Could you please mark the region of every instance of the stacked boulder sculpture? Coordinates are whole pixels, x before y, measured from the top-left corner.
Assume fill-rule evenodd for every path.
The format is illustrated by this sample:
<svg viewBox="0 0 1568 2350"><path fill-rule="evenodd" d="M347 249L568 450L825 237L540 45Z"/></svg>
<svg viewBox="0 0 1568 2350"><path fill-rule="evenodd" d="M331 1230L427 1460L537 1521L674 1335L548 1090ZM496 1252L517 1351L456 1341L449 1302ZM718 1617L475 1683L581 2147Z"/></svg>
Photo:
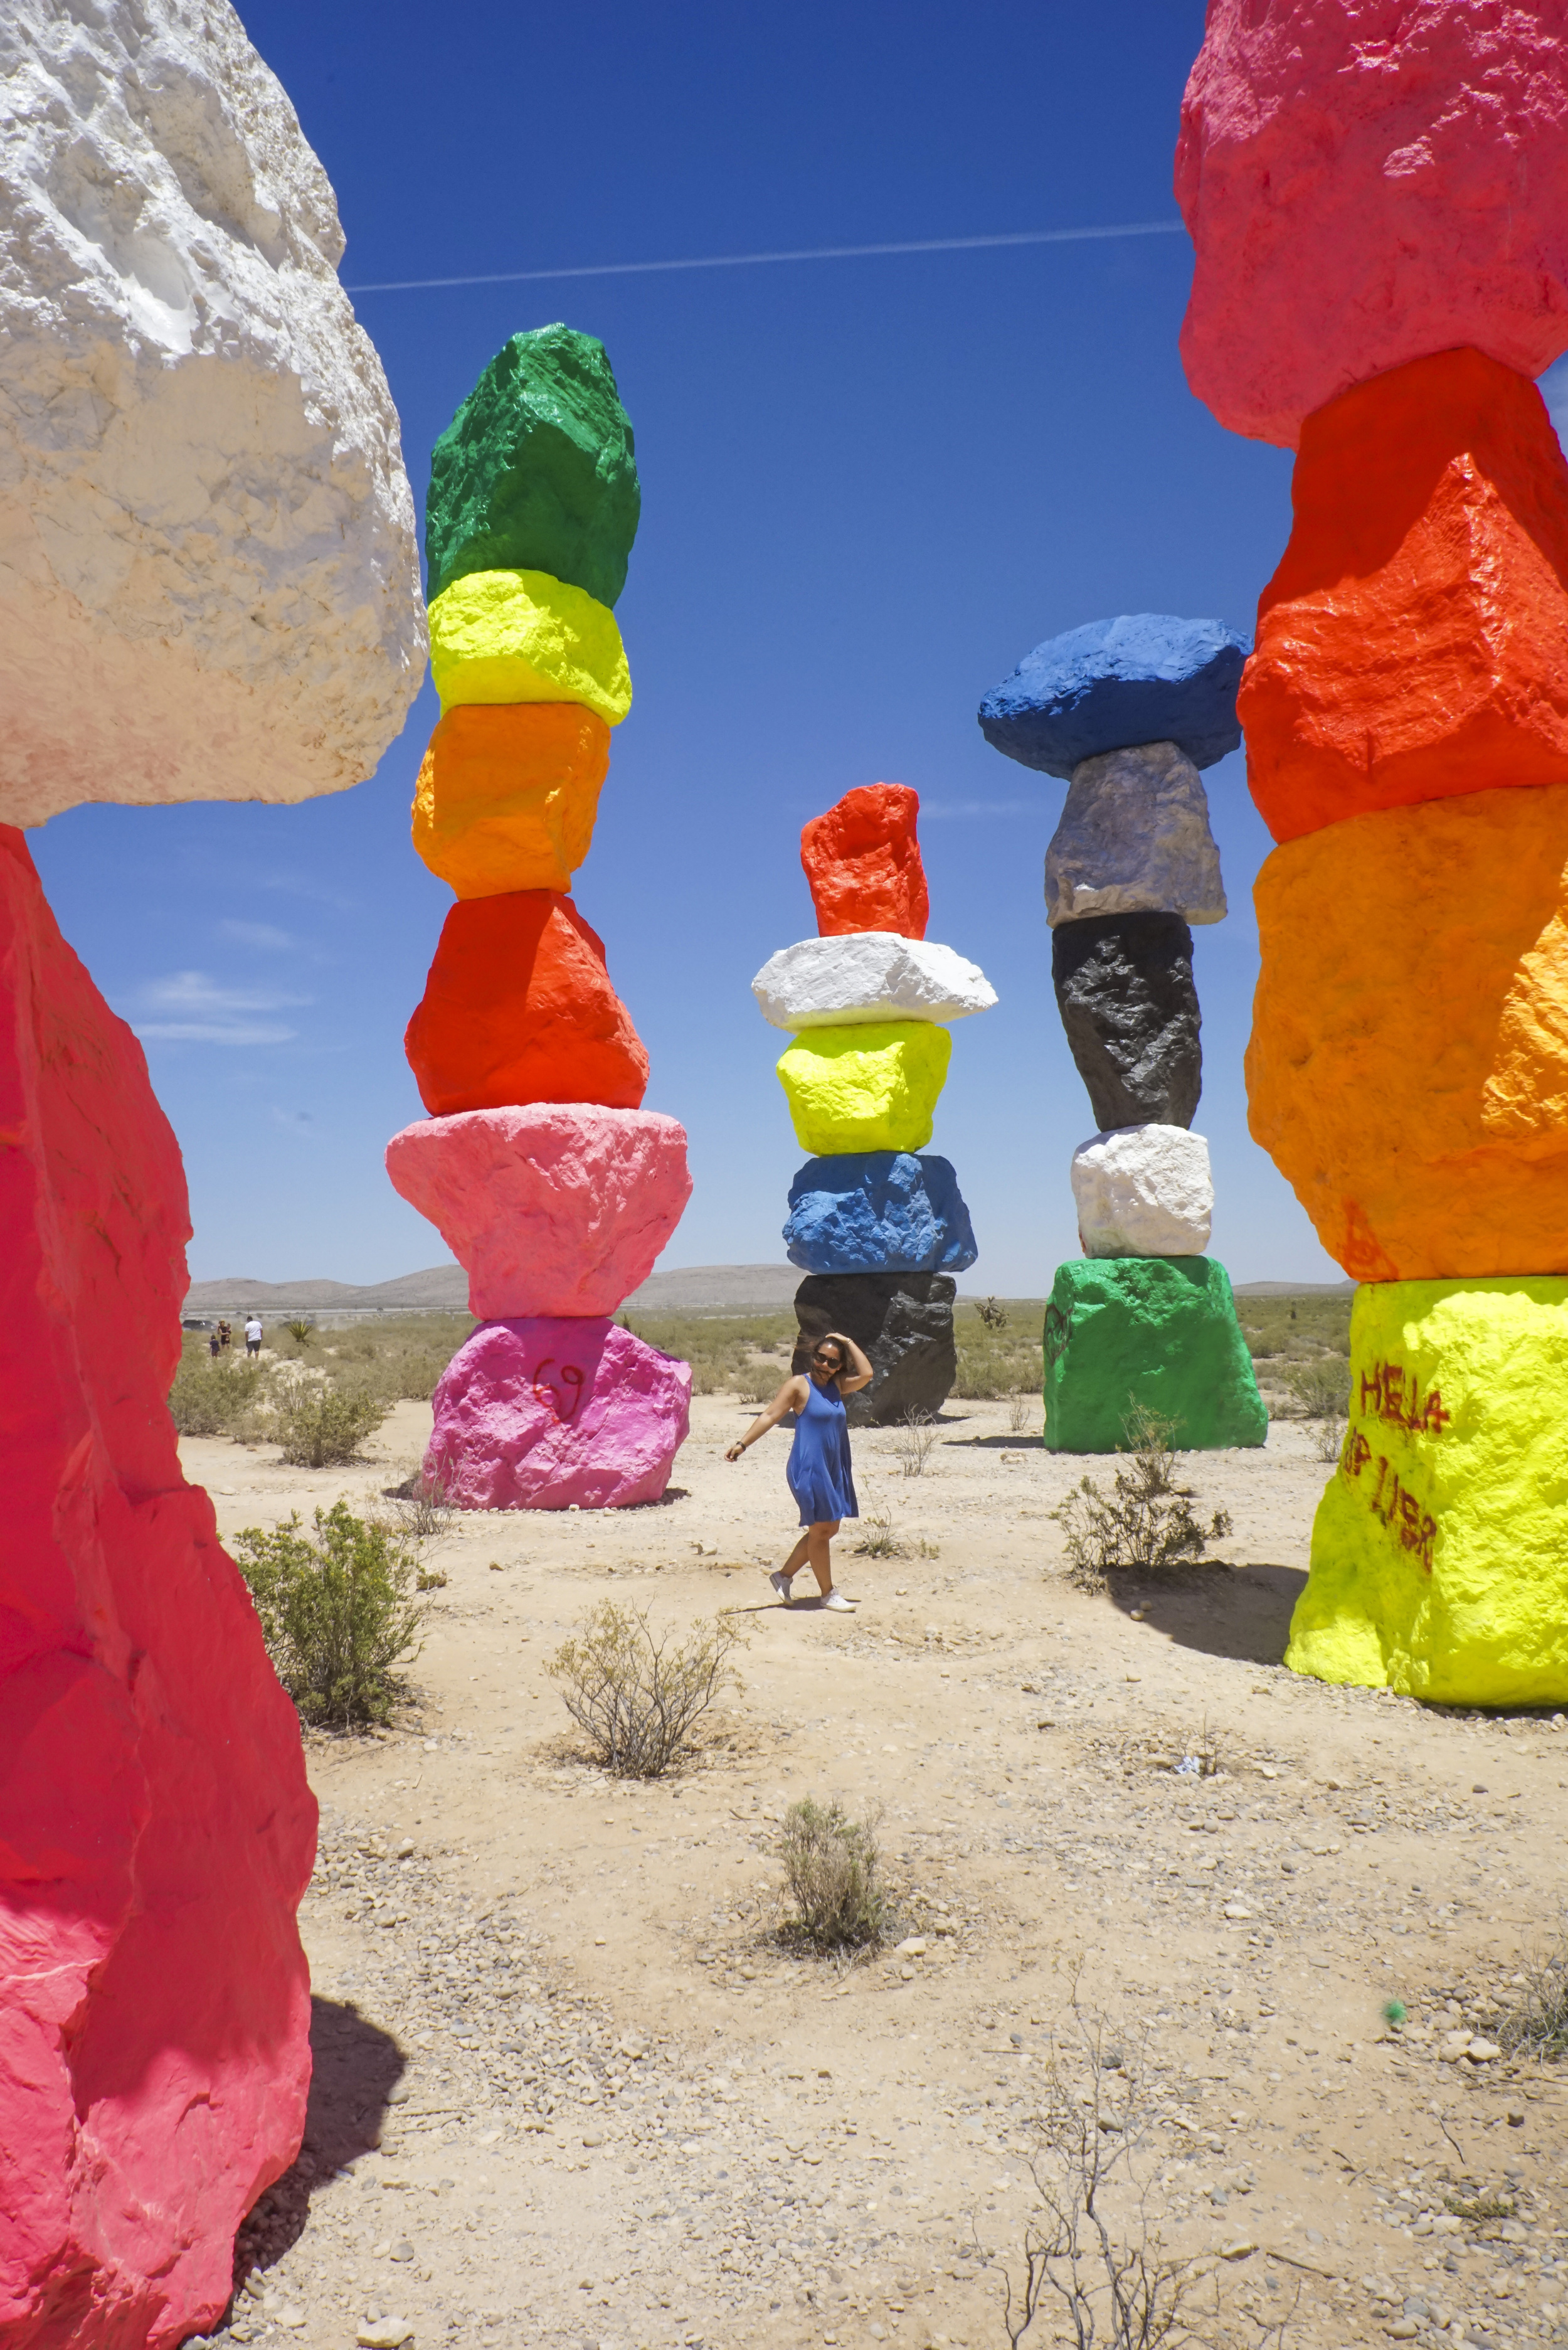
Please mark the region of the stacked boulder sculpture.
<svg viewBox="0 0 1568 2350"><path fill-rule="evenodd" d="M1236 691L1246 648L1221 623L1143 614L1085 626L1041 645L981 703L980 724L990 743L1027 766L1068 780L1065 806L1045 858L1045 890L1057 1007L1100 1130L1077 1150L1070 1170L1085 1257L1057 1268L1044 1326L1045 1440L1057 1451L1113 1451L1139 1411L1170 1420L1181 1449L1261 1445L1268 1427L1224 1268L1206 1254L1214 1202L1206 1142L1189 1130L1200 1097L1201 1059L1190 926L1221 920L1227 907L1200 771L1237 747Z"/></svg>
<svg viewBox="0 0 1568 2350"><path fill-rule="evenodd" d="M138 1044L57 931L20 829L86 801L292 800L363 780L397 733L424 671L424 638L410 497L387 383L335 276L343 244L332 192L288 102L223 0L65 11L49 0L11 0L0 18L0 315L7 354L0 387L0 2345L25 2350L164 2350L217 2331L233 2292L235 2228L299 2150L310 2074L310 1986L295 1917L313 1866L316 1822L296 1712L275 1679L244 1583L219 1543L212 1502L183 1480L167 1399L179 1359L190 1226L183 1169Z"/></svg>
<svg viewBox="0 0 1568 2350"><path fill-rule="evenodd" d="M412 838L424 862L456 892L405 1047L429 1117L392 1138L385 1159L394 1187L436 1225L470 1277L470 1307L482 1321L439 1382L425 1475L462 1508L625 1506L659 1496L688 1425L691 1372L610 1319L669 1242L691 1193L685 1130L671 1118L643 1109L649 1058L607 973L604 946L569 896L574 871L589 851L613 726L628 714L631 681L612 608L623 587L640 504L632 432L602 345L556 324L512 338L487 369L433 453L426 530L432 674L443 706L416 784Z"/></svg>
<svg viewBox="0 0 1568 2350"><path fill-rule="evenodd" d="M976 1261L971 1222L949 1160L925 1153L951 1050L949 1024L992 1006L997 998L979 969L950 948L925 941L929 899L916 833L919 796L906 786L881 783L855 789L802 831L802 860L816 912L819 935L775 953L752 983L765 1020L793 1035L777 1066L799 1144L812 1155L793 1181L784 1234L790 1261L806 1273L796 1295L800 1369L811 1344L829 1329L842 1329L866 1350L874 1381L846 1404L851 1419L878 1424L936 1412L950 1390L957 1367L953 1330L954 1276Z"/></svg>
<svg viewBox="0 0 1568 2350"><path fill-rule="evenodd" d="M1301 1671L1455 1702L1538 1703L1568 1699L1568 1489L1563 1477L1568 1284L1568 469L1532 378L1568 345L1568 47L1541 11L1423 6L1368 34L1359 0L1210 0L1207 36L1185 96L1176 182L1197 255L1182 349L1191 386L1231 428L1296 449L1291 542L1264 595L1240 699L1251 792L1276 841L1255 888L1262 962L1247 1066L1252 1129L1293 1184L1327 1248L1355 1279L1348 1436L1319 1513L1286 1661Z"/></svg>

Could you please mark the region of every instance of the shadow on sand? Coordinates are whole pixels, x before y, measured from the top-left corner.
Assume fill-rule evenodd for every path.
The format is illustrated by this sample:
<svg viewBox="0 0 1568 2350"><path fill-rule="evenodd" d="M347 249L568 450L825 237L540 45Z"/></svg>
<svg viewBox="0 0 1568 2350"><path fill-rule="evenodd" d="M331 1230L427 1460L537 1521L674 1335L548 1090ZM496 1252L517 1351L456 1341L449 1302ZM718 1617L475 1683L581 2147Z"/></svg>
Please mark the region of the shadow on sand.
<svg viewBox="0 0 1568 2350"><path fill-rule="evenodd" d="M1282 1662L1292 1614L1307 1577L1304 1570L1264 1564L1237 1567L1201 1564L1156 1582L1146 1576L1114 1572L1108 1579L1113 1602L1125 1615L1141 1609L1145 1626L1182 1647L1223 1659L1274 1667Z"/></svg>

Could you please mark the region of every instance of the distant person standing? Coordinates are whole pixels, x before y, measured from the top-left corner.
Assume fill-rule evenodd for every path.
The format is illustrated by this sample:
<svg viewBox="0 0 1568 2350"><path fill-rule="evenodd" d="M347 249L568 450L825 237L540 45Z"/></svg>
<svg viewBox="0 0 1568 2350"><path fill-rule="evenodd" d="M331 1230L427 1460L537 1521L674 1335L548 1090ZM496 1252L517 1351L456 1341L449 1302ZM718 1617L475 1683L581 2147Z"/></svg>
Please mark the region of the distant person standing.
<svg viewBox="0 0 1568 2350"><path fill-rule="evenodd" d="M215 1327L211 1334L209 1339L209 1350L211 1360L217 1361L220 1352L220 1330Z"/></svg>
<svg viewBox="0 0 1568 2350"><path fill-rule="evenodd" d="M246 1320L244 1326L247 1357L258 1357L261 1350L264 1334L263 1326L259 1318L254 1314Z"/></svg>
<svg viewBox="0 0 1568 2350"><path fill-rule="evenodd" d="M232 1326L224 1319L219 1319L216 1328L217 1347L225 1352L229 1351L232 1342Z"/></svg>

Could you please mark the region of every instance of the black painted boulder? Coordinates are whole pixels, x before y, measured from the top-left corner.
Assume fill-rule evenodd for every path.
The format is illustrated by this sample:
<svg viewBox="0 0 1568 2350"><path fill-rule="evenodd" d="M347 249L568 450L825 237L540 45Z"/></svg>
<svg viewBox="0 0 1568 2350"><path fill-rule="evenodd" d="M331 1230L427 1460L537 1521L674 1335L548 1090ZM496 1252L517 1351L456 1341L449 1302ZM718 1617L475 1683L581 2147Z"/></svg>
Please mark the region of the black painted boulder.
<svg viewBox="0 0 1568 2350"><path fill-rule="evenodd" d="M1053 976L1058 1006L1074 1059L1088 1090L1096 1127L1100 1131L1151 1122L1189 1128L1198 1106L1201 1087L1200 1015L1192 971L1192 939L1189 925L1176 914L1153 911L1096 917L1058 924L1053 931Z"/></svg>
<svg viewBox="0 0 1568 2350"><path fill-rule="evenodd" d="M829 1330L842 1331L864 1349L875 1371L873 1384L846 1399L848 1419L857 1426L898 1423L910 1414L935 1416L944 1403L956 1378L957 1362L953 1328L954 1279L943 1274L858 1274L807 1275L797 1291L794 1303L800 1331L792 1368L807 1370L811 1347Z"/></svg>

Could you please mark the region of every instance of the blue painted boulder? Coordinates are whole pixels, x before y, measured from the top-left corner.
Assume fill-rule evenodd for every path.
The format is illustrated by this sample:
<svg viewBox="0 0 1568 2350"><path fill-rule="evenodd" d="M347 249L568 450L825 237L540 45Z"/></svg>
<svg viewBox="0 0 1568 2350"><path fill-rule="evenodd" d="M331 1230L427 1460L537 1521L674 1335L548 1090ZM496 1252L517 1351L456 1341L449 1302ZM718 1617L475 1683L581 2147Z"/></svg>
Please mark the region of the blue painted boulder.
<svg viewBox="0 0 1568 2350"><path fill-rule="evenodd" d="M950 1163L940 1156L877 1152L815 1157L795 1176L789 1193L790 1213L783 1232L790 1261L808 1273L824 1274L867 1272L956 1274L972 1266L978 1253L970 1217Z"/></svg>
<svg viewBox="0 0 1568 2350"><path fill-rule="evenodd" d="M1139 613L1091 623L1040 644L980 704L979 723L990 744L1027 766L1066 779L1085 758L1127 747L1169 740L1199 768L1211 765L1241 743L1235 700L1250 643L1220 621Z"/></svg>

